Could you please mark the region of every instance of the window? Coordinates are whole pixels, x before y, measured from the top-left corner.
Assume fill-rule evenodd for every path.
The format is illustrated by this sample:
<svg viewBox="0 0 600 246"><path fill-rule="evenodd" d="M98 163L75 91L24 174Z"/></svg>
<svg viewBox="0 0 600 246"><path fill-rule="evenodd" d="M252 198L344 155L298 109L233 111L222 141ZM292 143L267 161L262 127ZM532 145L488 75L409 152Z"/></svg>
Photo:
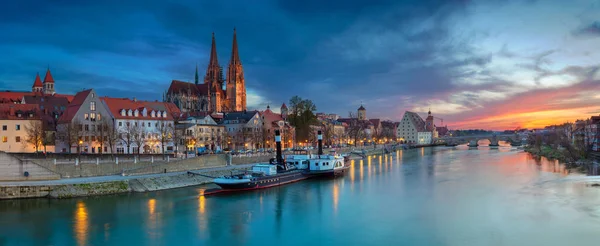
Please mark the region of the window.
<svg viewBox="0 0 600 246"><path fill-rule="evenodd" d="M89 120L89 114L85 113L84 115L84 119L87 120Z"/></svg>
<svg viewBox="0 0 600 246"><path fill-rule="evenodd" d="M2 128L3 131L6 131L7 129L7 125L3 125Z"/></svg>
<svg viewBox="0 0 600 246"><path fill-rule="evenodd" d="M44 109L44 105L40 105L40 109L43 110Z"/></svg>
<svg viewBox="0 0 600 246"><path fill-rule="evenodd" d="M84 131L89 131L89 125L86 124L84 129L86 130Z"/></svg>
<svg viewBox="0 0 600 246"><path fill-rule="evenodd" d="M89 136L85 136L84 139L85 142L88 142L89 140Z"/></svg>
<svg viewBox="0 0 600 246"><path fill-rule="evenodd" d="M2 138L2 142L6 143L8 139L7 136L3 136Z"/></svg>
<svg viewBox="0 0 600 246"><path fill-rule="evenodd" d="M94 113L90 113L90 120L92 121L96 121L96 114Z"/></svg>
<svg viewBox="0 0 600 246"><path fill-rule="evenodd" d="M91 141L96 141L96 136L91 136Z"/></svg>
<svg viewBox="0 0 600 246"><path fill-rule="evenodd" d="M117 153L122 154L124 153L124 148L122 147L118 147L117 149Z"/></svg>
<svg viewBox="0 0 600 246"><path fill-rule="evenodd" d="M16 124L16 129L18 132L21 128L19 124Z"/></svg>
<svg viewBox="0 0 600 246"><path fill-rule="evenodd" d="M122 122L118 122L118 126L121 127L122 126Z"/></svg>
<svg viewBox="0 0 600 246"><path fill-rule="evenodd" d="M96 109L96 102L92 101L91 103L90 101L90 109L91 111L95 111Z"/></svg>
<svg viewBox="0 0 600 246"><path fill-rule="evenodd" d="M101 115L99 114L97 114L97 120L100 121L101 121Z"/></svg>
<svg viewBox="0 0 600 246"><path fill-rule="evenodd" d="M16 136L15 138L15 142L18 142L16 143L21 142L20 136Z"/></svg>
<svg viewBox="0 0 600 246"><path fill-rule="evenodd" d="M81 124L79 124L79 129L80 131L83 130L83 125Z"/></svg>
<svg viewBox="0 0 600 246"><path fill-rule="evenodd" d="M108 147L104 146L104 152L107 152L107 148Z"/></svg>

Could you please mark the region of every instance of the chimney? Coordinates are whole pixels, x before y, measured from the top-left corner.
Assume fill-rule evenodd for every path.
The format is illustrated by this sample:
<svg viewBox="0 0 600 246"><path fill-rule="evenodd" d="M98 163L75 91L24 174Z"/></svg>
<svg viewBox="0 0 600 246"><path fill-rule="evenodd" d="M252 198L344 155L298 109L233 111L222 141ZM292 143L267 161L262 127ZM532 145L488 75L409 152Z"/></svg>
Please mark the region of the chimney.
<svg viewBox="0 0 600 246"><path fill-rule="evenodd" d="M15 115L14 106L10 105L12 106L9 106L9 114L10 116L14 116Z"/></svg>
<svg viewBox="0 0 600 246"><path fill-rule="evenodd" d="M318 155L323 155L322 142L322 134L321 130L318 130Z"/></svg>
<svg viewBox="0 0 600 246"><path fill-rule="evenodd" d="M276 150L276 160L278 164L283 163L282 152L281 145L281 141L280 130L275 130L275 134Z"/></svg>

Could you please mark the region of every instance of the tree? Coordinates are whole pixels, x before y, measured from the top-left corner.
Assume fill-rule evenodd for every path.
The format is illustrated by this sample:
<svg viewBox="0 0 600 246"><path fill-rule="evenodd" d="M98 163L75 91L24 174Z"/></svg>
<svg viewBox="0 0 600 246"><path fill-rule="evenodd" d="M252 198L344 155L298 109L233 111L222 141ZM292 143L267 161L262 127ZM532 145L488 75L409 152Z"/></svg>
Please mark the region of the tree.
<svg viewBox="0 0 600 246"><path fill-rule="evenodd" d="M296 139L297 141L302 142L309 140L311 136L312 132L310 125L317 124L316 117L314 113L316 110L316 106L311 100L307 99L303 99L297 96L295 96L290 99L290 111L288 115L288 120L291 125L295 127Z"/></svg>
<svg viewBox="0 0 600 246"><path fill-rule="evenodd" d="M170 122L162 122L160 123L159 123L157 128L158 134L158 138L161 144L161 148L163 156L165 153L165 146L168 142L172 140L173 136L174 129L172 123Z"/></svg>
<svg viewBox="0 0 600 246"><path fill-rule="evenodd" d="M25 142L34 146L35 147L35 151L38 152L38 150L44 140L45 136L45 131L44 133L42 122L38 120L32 120L25 126L25 130L27 134L26 140Z"/></svg>
<svg viewBox="0 0 600 246"><path fill-rule="evenodd" d="M172 136L172 140L174 144L175 150L174 150L176 155L177 154L179 153L179 149L178 148L180 143L184 144L185 136L185 132L183 131L187 130L183 127L175 126L173 127Z"/></svg>
<svg viewBox="0 0 600 246"><path fill-rule="evenodd" d="M139 121L135 121L132 125L131 132L132 139L134 144L136 144L137 148L137 155L141 154L141 150L144 144L145 144L146 136L146 128L141 126Z"/></svg>
<svg viewBox="0 0 600 246"><path fill-rule="evenodd" d="M332 123L327 121L322 121L321 123L321 127L320 127L322 131L323 143L325 145L332 145L332 143L334 136L334 127Z"/></svg>
<svg viewBox="0 0 600 246"><path fill-rule="evenodd" d="M101 145L101 149L103 149L103 143L107 144L110 149L111 155L114 155L114 151L116 143L119 138L119 134L113 122L114 121L109 118L103 118L99 125L98 126L100 130L100 137L102 138L100 141Z"/></svg>
<svg viewBox="0 0 600 246"><path fill-rule="evenodd" d="M119 131L119 139L126 145L127 149L126 153L130 155L130 147L135 141L135 136L137 133L138 129L134 126L134 122L126 121L125 124L120 127L118 131Z"/></svg>
<svg viewBox="0 0 600 246"><path fill-rule="evenodd" d="M357 144L357 142L366 137L366 133L365 131L366 127L366 123L362 121L358 120L358 118L355 114L354 112L349 112L349 116L350 120L348 124L348 130L347 130L349 138L353 139L354 145L355 147Z"/></svg>

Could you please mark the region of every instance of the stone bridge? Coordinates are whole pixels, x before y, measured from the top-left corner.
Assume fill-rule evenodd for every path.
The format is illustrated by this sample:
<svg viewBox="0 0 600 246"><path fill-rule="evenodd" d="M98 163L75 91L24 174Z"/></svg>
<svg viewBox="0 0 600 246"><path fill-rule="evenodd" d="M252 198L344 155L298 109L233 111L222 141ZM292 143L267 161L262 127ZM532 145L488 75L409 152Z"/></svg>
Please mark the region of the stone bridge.
<svg viewBox="0 0 600 246"><path fill-rule="evenodd" d="M490 134L486 135L462 136L450 137L446 137L439 139L444 142L448 145L457 145L467 143L469 147L478 147L478 140L486 140L490 141L490 146L499 146L498 142L503 141L507 142L513 146L520 146L522 137L518 135L514 134Z"/></svg>

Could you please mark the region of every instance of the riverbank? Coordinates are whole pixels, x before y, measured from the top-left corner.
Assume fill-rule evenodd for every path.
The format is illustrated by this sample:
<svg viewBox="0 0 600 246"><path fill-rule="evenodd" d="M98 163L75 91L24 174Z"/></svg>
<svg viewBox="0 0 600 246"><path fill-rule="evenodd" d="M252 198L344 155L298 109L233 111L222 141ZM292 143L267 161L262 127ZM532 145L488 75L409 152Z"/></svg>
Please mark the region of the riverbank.
<svg viewBox="0 0 600 246"><path fill-rule="evenodd" d="M162 163L123 172L119 175L112 175L33 181L14 181L0 182L0 199L41 198L45 197L52 198L66 198L92 196L116 194L134 192L145 192L172 189L212 183L213 177L227 175L236 172L248 170L254 163L241 164L247 161L245 156L244 159L238 158L233 158L233 165L228 166L198 165L191 165L187 162L183 163ZM364 149L365 155L382 154L383 148ZM263 158L267 160L271 157L262 156L249 159L256 162L264 162ZM349 149L339 152L349 153L353 150ZM197 174L191 174L187 171L192 171Z"/></svg>
<svg viewBox="0 0 600 246"><path fill-rule="evenodd" d="M544 157L553 160L557 160L565 165L565 166L569 171L579 173L593 175L598 175L597 171L593 171L597 168L596 160L590 159L581 159L575 160L571 159L565 149L555 149L546 145L542 145L539 149L532 146L528 146L524 147L524 151L529 153L535 157Z"/></svg>

